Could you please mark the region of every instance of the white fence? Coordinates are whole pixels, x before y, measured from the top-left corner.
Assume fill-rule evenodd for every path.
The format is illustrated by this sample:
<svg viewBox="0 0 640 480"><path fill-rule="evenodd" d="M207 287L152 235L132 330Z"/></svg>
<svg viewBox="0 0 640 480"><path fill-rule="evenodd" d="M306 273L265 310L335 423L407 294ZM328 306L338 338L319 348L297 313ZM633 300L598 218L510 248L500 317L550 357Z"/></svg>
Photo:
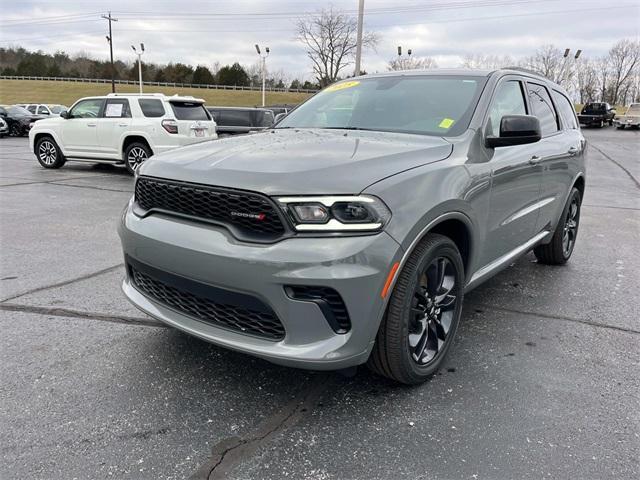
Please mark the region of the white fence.
<svg viewBox="0 0 640 480"><path fill-rule="evenodd" d="M184 88L219 90L229 90L262 91L262 87L256 87L229 85L190 84L186 83L160 82L149 82L143 81L143 86L175 87ZM15 80L30 80L49 81L72 82L110 84L112 79L94 79L84 78L62 77L30 76L14 76L0 75L0 79ZM312 94L317 92L317 90L309 89L298 89L270 87L266 86L266 91L271 92L302 93ZM138 81L116 79L114 84L129 85L138 85Z"/></svg>

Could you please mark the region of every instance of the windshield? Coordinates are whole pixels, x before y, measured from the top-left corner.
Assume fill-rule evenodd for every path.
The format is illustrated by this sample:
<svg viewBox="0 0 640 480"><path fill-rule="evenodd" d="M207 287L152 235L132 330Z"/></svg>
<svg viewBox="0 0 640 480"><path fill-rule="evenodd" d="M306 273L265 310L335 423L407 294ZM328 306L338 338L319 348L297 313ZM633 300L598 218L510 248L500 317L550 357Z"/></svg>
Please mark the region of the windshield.
<svg viewBox="0 0 640 480"><path fill-rule="evenodd" d="M26 109L22 107L16 106L12 106L7 108L8 113L13 116L24 116L31 115L31 112L30 112Z"/></svg>
<svg viewBox="0 0 640 480"><path fill-rule="evenodd" d="M467 128L478 98L486 81L486 77L419 75L398 75L394 76L365 78L333 84L293 111L275 127L280 128L356 129L444 136L460 135Z"/></svg>

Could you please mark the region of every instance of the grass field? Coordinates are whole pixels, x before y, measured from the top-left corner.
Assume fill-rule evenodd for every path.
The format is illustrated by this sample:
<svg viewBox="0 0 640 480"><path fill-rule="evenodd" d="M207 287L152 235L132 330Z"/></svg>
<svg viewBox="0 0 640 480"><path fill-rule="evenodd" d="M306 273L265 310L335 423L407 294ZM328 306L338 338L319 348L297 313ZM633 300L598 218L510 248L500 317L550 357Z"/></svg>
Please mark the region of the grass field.
<svg viewBox="0 0 640 480"><path fill-rule="evenodd" d="M20 80L4 80L0 81L0 104L31 103L60 104L70 106L79 98L96 95L103 95L111 92L111 84L102 84L71 82ZM162 87L145 87L145 93L156 93L188 95L204 99L208 105L229 106L253 106L261 104L261 91L241 91ZM267 92L266 91L266 104L296 104L302 102L311 95L298 93ZM116 85L116 92L121 93L137 93L138 87L134 85Z"/></svg>

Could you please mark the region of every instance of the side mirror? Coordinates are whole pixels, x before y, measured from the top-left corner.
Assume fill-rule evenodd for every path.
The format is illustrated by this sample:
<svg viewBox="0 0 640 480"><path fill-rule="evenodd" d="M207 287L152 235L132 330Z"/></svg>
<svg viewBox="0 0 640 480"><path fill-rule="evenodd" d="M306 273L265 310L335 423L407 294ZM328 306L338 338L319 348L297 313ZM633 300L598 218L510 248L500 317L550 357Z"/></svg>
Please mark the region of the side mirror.
<svg viewBox="0 0 640 480"><path fill-rule="evenodd" d="M69 112L66 110L62 110L59 115L63 118L65 119L69 119L70 117Z"/></svg>
<svg viewBox="0 0 640 480"><path fill-rule="evenodd" d="M500 137L489 136L485 140L485 147L492 148L528 144L538 142L542 137L540 123L537 117L529 115L506 115L502 117L500 124Z"/></svg>
<svg viewBox="0 0 640 480"><path fill-rule="evenodd" d="M277 114L274 118L274 125L278 123L287 116L287 113L283 113L285 112Z"/></svg>

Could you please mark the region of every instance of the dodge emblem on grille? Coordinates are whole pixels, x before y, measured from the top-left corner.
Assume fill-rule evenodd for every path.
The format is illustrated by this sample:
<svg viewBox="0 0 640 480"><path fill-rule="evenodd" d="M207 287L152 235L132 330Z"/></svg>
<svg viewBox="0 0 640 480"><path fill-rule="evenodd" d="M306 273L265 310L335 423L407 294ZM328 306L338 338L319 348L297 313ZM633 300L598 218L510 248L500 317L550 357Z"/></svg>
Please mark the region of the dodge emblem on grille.
<svg viewBox="0 0 640 480"><path fill-rule="evenodd" d="M253 219L257 220L262 221L266 218L266 214L264 213L260 213L258 214L241 212L231 211L229 215L234 216Z"/></svg>

